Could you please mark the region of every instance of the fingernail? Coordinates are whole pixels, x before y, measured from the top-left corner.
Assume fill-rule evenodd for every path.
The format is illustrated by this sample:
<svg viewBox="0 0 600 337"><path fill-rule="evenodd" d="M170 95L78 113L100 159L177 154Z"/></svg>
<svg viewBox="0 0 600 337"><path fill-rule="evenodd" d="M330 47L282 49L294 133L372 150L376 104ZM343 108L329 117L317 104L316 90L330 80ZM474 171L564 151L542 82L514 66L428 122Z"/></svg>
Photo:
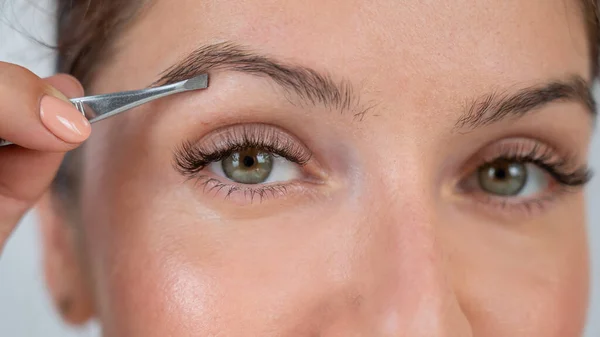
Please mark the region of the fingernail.
<svg viewBox="0 0 600 337"><path fill-rule="evenodd" d="M68 103L70 102L68 98L60 91L57 89L53 87L48 85L46 88L46 94L62 100Z"/></svg>
<svg viewBox="0 0 600 337"><path fill-rule="evenodd" d="M91 127L89 122L73 105L55 97L46 95L41 100L40 116L43 123L47 129L59 138L68 143L79 143L87 139L91 132Z"/></svg>

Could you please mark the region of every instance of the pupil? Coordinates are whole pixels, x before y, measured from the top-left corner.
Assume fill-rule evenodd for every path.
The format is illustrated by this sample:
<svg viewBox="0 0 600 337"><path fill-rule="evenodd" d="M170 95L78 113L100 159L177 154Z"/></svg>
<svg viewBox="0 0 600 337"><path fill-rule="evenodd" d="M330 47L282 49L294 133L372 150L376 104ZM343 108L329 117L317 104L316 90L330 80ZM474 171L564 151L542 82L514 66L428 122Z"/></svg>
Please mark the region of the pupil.
<svg viewBox="0 0 600 337"><path fill-rule="evenodd" d="M253 166L254 166L255 162L254 158L249 156L245 156L243 160L243 165L249 168Z"/></svg>
<svg viewBox="0 0 600 337"><path fill-rule="evenodd" d="M506 179L507 175L506 174L506 170L504 169L499 169L495 170L495 178L499 180L503 180Z"/></svg>

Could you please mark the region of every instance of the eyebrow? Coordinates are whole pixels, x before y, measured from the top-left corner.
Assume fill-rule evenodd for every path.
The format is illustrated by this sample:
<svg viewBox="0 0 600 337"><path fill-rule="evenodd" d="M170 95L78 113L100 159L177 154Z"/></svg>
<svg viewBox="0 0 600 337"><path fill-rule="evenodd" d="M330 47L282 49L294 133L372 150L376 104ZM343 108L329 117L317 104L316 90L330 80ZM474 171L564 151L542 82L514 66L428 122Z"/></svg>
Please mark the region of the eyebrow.
<svg viewBox="0 0 600 337"><path fill-rule="evenodd" d="M366 113L377 105L375 104L365 106L361 105L361 98L348 80L335 81L329 74L319 72L311 68L279 61L274 58L253 52L249 48L230 42L222 42L202 46L192 52L180 61L160 74L160 78L151 85L156 86L174 83L217 70L227 70L241 72L272 79L289 94L293 93L303 101L312 105L321 105L329 109L335 109L341 112L350 111L362 120ZM597 113L591 87L581 76L573 75L566 79L554 81L525 88L511 94L506 91L495 91L478 97L470 101L465 110L455 124L454 130L467 131L483 127L510 118L518 118L552 103L559 102L575 102L583 104L595 121Z"/></svg>
<svg viewBox="0 0 600 337"><path fill-rule="evenodd" d="M511 94L507 92L496 91L476 98L468 104L465 112L458 120L455 125L455 129L468 131L495 123L508 118L519 118L551 103L562 102L573 102L582 104L590 114L593 123L597 117L596 106L590 86L581 76L573 75L566 79L546 83L525 88Z"/></svg>
<svg viewBox="0 0 600 337"><path fill-rule="evenodd" d="M217 44L204 45L192 52L181 61L160 74L160 78L152 86L157 86L179 82L214 70L226 70L242 72L262 77L267 77L273 80L289 94L293 93L303 101L315 106L321 105L329 109L335 109L341 111L353 111L356 116L362 118L369 108L361 107L360 98L349 81L343 80L336 82L330 75L322 73L310 68L298 65L284 63L268 56L257 54L244 47L231 42L222 42Z"/></svg>

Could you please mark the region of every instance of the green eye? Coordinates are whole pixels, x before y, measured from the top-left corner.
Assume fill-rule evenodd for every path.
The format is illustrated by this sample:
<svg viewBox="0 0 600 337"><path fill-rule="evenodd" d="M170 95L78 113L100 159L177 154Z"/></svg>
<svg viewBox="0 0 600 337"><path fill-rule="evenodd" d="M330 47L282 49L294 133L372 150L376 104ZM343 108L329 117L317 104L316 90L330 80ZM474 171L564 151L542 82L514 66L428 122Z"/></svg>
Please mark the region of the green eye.
<svg viewBox="0 0 600 337"><path fill-rule="evenodd" d="M489 193L501 196L513 196L517 195L523 190L527 183L528 175L526 164L521 163L514 161L502 160L498 160L480 167L478 171L478 181L481 188L485 191Z"/></svg>
<svg viewBox="0 0 600 337"><path fill-rule="evenodd" d="M273 155L256 148L248 148L233 153L222 161L222 169L227 178L238 183L245 184L259 184L265 182L271 174L273 167Z"/></svg>

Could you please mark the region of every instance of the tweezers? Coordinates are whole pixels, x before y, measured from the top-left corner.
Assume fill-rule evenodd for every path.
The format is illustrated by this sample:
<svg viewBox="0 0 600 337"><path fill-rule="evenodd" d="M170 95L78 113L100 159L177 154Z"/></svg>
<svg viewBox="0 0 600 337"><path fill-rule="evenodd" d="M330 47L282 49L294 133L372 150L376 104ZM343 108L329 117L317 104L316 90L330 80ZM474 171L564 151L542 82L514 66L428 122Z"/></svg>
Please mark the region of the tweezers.
<svg viewBox="0 0 600 337"><path fill-rule="evenodd" d="M92 123L111 117L144 104L163 97L183 92L208 88L208 74L203 74L187 80L172 84L140 90L122 92L92 96L71 99L72 104ZM13 144L12 143L0 139L0 147L5 146Z"/></svg>

